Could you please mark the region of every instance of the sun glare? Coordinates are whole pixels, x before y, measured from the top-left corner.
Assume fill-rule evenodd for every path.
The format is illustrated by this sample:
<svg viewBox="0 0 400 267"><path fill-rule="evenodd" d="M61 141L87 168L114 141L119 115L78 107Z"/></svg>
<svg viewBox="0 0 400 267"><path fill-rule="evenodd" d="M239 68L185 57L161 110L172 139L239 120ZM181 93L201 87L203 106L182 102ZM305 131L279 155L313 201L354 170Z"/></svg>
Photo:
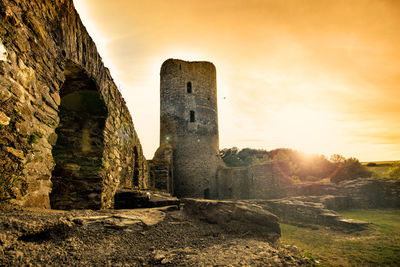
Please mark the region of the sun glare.
<svg viewBox="0 0 400 267"><path fill-rule="evenodd" d="M328 114L321 111L310 108L304 107L288 106L276 114L277 132L283 135L279 138L290 146L306 153L322 153L321 147L324 147L327 142L331 142L334 137L335 125L335 121L332 120Z"/></svg>
<svg viewBox="0 0 400 267"><path fill-rule="evenodd" d="M147 157L151 158L158 145L158 121L150 121L147 117L159 118L159 75L161 65L168 57L190 61L209 61L215 64L217 71L218 113L220 147L252 147L271 150L280 147L286 147L310 153L329 155L337 153L365 160L385 159L397 160L400 154L398 127L398 64L399 60L397 27L400 18L395 11L399 4L382 4L379 0L366 5L359 1L350 7L334 0L328 9L320 9L320 1L311 1L317 7L289 4L284 1L255 1L245 4L233 1L212 1L205 3L186 1L184 5L177 1L167 2L74 0L75 5L85 26L96 43L99 52L126 100L130 111L135 111L133 119L141 137L141 143ZM119 15L110 21L110 12Z"/></svg>

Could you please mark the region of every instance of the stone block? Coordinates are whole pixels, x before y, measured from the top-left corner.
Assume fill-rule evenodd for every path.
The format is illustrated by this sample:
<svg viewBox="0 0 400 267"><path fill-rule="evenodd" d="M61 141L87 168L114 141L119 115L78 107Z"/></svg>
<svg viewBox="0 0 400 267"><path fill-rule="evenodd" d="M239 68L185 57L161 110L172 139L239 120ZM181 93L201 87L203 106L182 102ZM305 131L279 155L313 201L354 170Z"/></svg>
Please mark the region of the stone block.
<svg viewBox="0 0 400 267"><path fill-rule="evenodd" d="M249 232L267 238L269 241L274 242L280 238L281 231L278 221L278 217L258 205L237 201L223 201L187 198L182 200L184 204L184 212L190 215L214 224L218 224L227 230L230 231L242 233L247 233Z"/></svg>
<svg viewBox="0 0 400 267"><path fill-rule="evenodd" d="M8 152L16 157L20 159L24 159L25 158L24 155L23 151L10 147L7 147L6 150Z"/></svg>
<svg viewBox="0 0 400 267"><path fill-rule="evenodd" d="M0 124L3 125L9 125L10 119L11 118L7 116L7 115L0 111Z"/></svg>

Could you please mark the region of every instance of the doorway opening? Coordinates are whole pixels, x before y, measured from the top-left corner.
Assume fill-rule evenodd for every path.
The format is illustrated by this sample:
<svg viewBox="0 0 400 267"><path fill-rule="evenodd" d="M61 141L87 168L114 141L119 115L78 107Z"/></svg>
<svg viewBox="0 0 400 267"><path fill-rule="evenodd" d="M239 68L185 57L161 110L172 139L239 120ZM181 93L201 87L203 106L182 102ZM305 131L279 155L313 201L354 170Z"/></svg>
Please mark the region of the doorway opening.
<svg viewBox="0 0 400 267"><path fill-rule="evenodd" d="M60 91L61 102L59 108L59 113L60 123L56 130L57 141L52 150L53 157L56 164L52 174L52 179L53 187L50 196L51 207L55 209L97 209L101 208L102 179L101 174L102 159L104 147L104 131L105 123L108 113L106 106L95 82L79 67L72 63L67 63L65 70L66 79Z"/></svg>

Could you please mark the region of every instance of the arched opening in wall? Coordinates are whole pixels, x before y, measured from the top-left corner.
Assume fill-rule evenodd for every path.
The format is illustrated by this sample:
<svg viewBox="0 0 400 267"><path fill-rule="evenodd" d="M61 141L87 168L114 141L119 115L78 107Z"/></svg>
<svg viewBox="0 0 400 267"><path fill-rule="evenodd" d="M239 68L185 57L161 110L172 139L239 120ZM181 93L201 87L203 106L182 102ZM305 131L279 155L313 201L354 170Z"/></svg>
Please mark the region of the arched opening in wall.
<svg viewBox="0 0 400 267"><path fill-rule="evenodd" d="M187 84L187 93L192 93L192 84L193 83L189 82Z"/></svg>
<svg viewBox="0 0 400 267"><path fill-rule="evenodd" d="M83 70L73 63L66 63L65 74L66 79L60 91L61 102L59 108L59 114L60 122L56 132L58 137L55 145L52 150L53 157L56 164L52 174L52 179L53 187L50 196L51 207L55 209L97 209L101 208L101 200L102 184L103 180L101 176L102 164L102 158L104 147L104 133L105 122L108 114L106 106L100 94L96 84Z"/></svg>
<svg viewBox="0 0 400 267"><path fill-rule="evenodd" d="M133 185L135 186L139 186L139 159L137 147L135 145L134 150L134 166L133 181Z"/></svg>

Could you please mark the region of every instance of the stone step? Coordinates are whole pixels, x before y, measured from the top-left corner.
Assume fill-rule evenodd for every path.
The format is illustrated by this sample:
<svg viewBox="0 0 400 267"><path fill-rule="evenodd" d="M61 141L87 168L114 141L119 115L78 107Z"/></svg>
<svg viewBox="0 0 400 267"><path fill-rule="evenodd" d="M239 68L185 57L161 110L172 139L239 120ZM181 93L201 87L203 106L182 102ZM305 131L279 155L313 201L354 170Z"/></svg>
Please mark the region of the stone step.
<svg viewBox="0 0 400 267"><path fill-rule="evenodd" d="M337 225L340 227L350 230L360 231L368 229L368 226L372 223L357 220L340 218L341 219L337 220Z"/></svg>
<svg viewBox="0 0 400 267"><path fill-rule="evenodd" d="M147 191L138 190L130 189L123 189L118 191L115 195L114 202L114 209L124 209L147 208L159 207L170 206L176 206L179 210L180 206L180 201L178 198L174 197L169 194L161 192Z"/></svg>

